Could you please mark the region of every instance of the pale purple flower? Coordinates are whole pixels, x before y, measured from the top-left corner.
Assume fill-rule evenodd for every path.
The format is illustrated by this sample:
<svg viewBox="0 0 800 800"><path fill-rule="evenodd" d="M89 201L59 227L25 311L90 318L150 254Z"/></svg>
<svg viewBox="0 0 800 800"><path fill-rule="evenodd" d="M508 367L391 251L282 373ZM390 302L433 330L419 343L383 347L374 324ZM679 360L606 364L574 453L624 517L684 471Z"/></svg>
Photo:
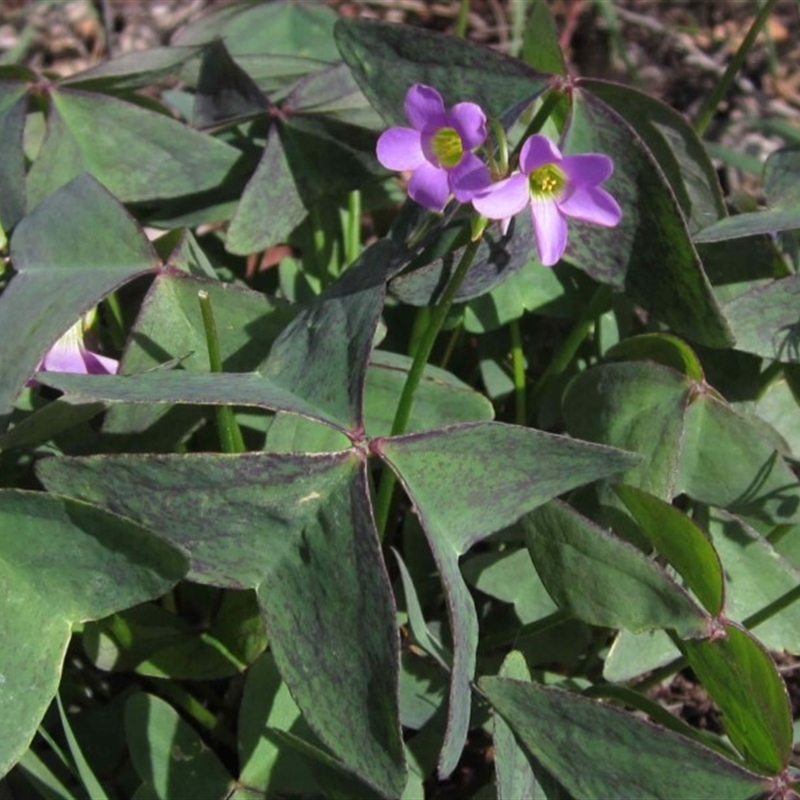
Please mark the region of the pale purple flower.
<svg viewBox="0 0 800 800"><path fill-rule="evenodd" d="M51 346L38 366L37 371L50 372L63 372L93 374L116 374L119 366L118 361L91 351L84 345L83 322L79 320Z"/></svg>
<svg viewBox="0 0 800 800"><path fill-rule="evenodd" d="M412 127L391 127L379 137L376 150L378 159L383 166L391 170L412 171L408 191L412 199L430 210L442 211L451 194L460 202L469 202L475 192L488 186L490 179L487 167L472 151L483 144L486 139L486 116L478 105L468 102L458 103L447 110L440 94L436 89L422 84L414 84L407 92L404 105L406 116Z"/></svg>
<svg viewBox="0 0 800 800"><path fill-rule="evenodd" d="M567 243L567 217L607 227L615 227L623 215L619 203L600 184L613 173L613 162L609 157L599 154L562 155L558 147L543 134L535 134L526 140L521 150L519 162L520 171L478 192L472 199L472 205L483 216L490 219L503 220L505 224L526 206L530 205L539 259L544 266L553 266L562 257Z"/></svg>

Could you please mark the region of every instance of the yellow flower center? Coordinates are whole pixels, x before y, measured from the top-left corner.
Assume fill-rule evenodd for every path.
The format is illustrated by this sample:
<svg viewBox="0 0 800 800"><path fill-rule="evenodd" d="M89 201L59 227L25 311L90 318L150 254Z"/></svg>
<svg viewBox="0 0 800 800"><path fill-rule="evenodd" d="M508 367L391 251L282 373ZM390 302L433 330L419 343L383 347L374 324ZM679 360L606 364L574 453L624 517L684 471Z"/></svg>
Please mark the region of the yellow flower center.
<svg viewBox="0 0 800 800"><path fill-rule="evenodd" d="M451 168L457 165L463 156L464 151L461 139L457 131L451 127L442 127L431 138L430 145L431 151L442 167Z"/></svg>
<svg viewBox="0 0 800 800"><path fill-rule="evenodd" d="M532 171L529 175L529 185L531 193L535 196L542 197L551 197L560 195L564 188L567 182L567 178L563 171L554 164L546 164Z"/></svg>

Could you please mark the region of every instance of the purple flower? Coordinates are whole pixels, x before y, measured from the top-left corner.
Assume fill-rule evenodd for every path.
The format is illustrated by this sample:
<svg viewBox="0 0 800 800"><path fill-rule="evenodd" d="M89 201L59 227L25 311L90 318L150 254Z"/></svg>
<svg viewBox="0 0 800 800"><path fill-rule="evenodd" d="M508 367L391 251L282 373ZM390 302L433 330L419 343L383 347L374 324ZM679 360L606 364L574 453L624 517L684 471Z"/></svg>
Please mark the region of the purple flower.
<svg viewBox="0 0 800 800"><path fill-rule="evenodd" d="M377 158L383 166L391 170L412 171L408 189L409 195L422 206L435 211L442 211L452 193L460 202L468 202L476 192L490 183L488 168L472 151L484 143L487 135L485 114L478 105L469 102L459 103L446 111L441 95L436 89L422 84L414 84L407 92L404 105L406 116L412 127L391 127L381 135L377 143Z"/></svg>
<svg viewBox="0 0 800 800"><path fill-rule="evenodd" d="M88 374L117 374L119 364L117 360L100 355L87 349L84 342L83 333L83 322L80 320L53 344L38 366L37 371L81 373Z"/></svg>
<svg viewBox="0 0 800 800"><path fill-rule="evenodd" d="M482 216L506 222L526 206L530 204L539 258L544 266L553 266L562 257L567 243L567 216L607 227L617 226L623 213L616 200L599 185L613 173L613 162L609 157L599 154L584 154L563 156L557 146L544 135L536 134L527 139L522 148L519 161L520 171L478 192L472 199L473 206Z"/></svg>

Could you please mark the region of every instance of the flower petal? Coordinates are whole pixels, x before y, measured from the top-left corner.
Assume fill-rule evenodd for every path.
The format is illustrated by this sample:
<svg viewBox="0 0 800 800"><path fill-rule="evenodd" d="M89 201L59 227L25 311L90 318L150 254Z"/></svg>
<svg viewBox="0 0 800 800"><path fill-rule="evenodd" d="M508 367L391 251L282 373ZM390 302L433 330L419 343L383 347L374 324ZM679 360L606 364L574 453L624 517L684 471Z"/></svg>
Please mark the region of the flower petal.
<svg viewBox="0 0 800 800"><path fill-rule="evenodd" d="M537 250L541 263L545 266L553 266L559 261L566 247L568 230L566 220L553 199L547 198L532 198L531 204L533 223L536 236Z"/></svg>
<svg viewBox="0 0 800 800"><path fill-rule="evenodd" d="M450 195L450 190L447 170L424 162L412 174L408 187L408 192L412 199L424 207L434 211L441 211L445 206Z"/></svg>
<svg viewBox="0 0 800 800"><path fill-rule="evenodd" d="M481 215L490 219L504 219L512 217L524 208L530 200L527 176L517 173L488 187L473 197L471 201L473 206Z"/></svg>
<svg viewBox="0 0 800 800"><path fill-rule="evenodd" d="M521 149L519 163L521 171L526 174L543 165L552 163L559 164L563 158L557 146L546 136L542 134L534 134L526 140Z"/></svg>
<svg viewBox="0 0 800 800"><path fill-rule="evenodd" d="M602 154L579 154L566 156L559 165L569 179L570 186L579 187L597 186L609 177L613 172L614 165L612 159Z"/></svg>
<svg viewBox="0 0 800 800"><path fill-rule="evenodd" d="M88 374L107 374L116 375L119 368L119 361L87 350L84 353L84 362L86 366L86 370Z"/></svg>
<svg viewBox="0 0 800 800"><path fill-rule="evenodd" d="M406 93L404 106L406 117L414 129L421 131L426 128L439 127L445 112L443 100L439 92L432 87L422 84L413 84Z"/></svg>
<svg viewBox="0 0 800 800"><path fill-rule="evenodd" d="M421 134L417 131L409 128L393 127L381 134L376 145L376 153L379 163L388 169L401 171L415 169L426 160L421 145Z"/></svg>
<svg viewBox="0 0 800 800"><path fill-rule="evenodd" d="M483 144L487 137L486 124L486 116L480 107L476 104L468 102L455 104L448 114L450 126L459 133L465 150L471 150Z"/></svg>
<svg viewBox="0 0 800 800"><path fill-rule="evenodd" d="M607 227L613 227L618 224L622 216L622 211L616 200L605 190L597 186L577 187L566 199L558 201L558 206L563 214L588 222Z"/></svg>
<svg viewBox="0 0 800 800"><path fill-rule="evenodd" d="M76 348L61 346L57 343L47 353L39 366L39 371L63 372L78 373L87 373L83 352Z"/></svg>
<svg viewBox="0 0 800 800"><path fill-rule="evenodd" d="M458 201L464 203L468 202L479 192L490 186L491 182L489 171L483 161L472 153L466 153L457 166L449 171L449 183L451 191Z"/></svg>

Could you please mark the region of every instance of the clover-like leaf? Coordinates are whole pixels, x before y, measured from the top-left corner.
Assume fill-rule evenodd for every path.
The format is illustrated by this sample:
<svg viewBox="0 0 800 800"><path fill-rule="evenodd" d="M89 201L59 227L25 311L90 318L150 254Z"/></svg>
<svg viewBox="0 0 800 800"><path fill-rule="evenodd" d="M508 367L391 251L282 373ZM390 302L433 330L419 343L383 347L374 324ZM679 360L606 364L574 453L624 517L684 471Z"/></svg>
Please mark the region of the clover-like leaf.
<svg viewBox="0 0 800 800"><path fill-rule="evenodd" d="M497 712L501 714L533 757L575 797L601 799L618 796L717 798L721 796L746 800L767 791L768 781L689 739L608 705L555 688L498 677L486 677L479 680L479 686Z"/></svg>
<svg viewBox="0 0 800 800"><path fill-rule="evenodd" d="M469 683L474 674L479 625L472 598L459 570L458 560L472 545L556 495L580 485L618 473L631 465L634 459L628 454L525 428L492 422L457 425L426 432L373 440L372 447L395 471L414 505L437 564L447 600L454 651L447 734L439 762L440 775L448 775L455 768L463 747L469 722L470 696Z"/></svg>
<svg viewBox="0 0 800 800"><path fill-rule="evenodd" d="M192 580L219 586L256 589L275 661L312 729L352 772L382 796L399 797L406 780L398 713L398 645L394 604L371 513L364 460L353 449L333 454L158 455L50 459L39 464L39 475L48 488L96 500L100 505L125 512L189 552ZM359 647L344 646L345 642L359 642Z"/></svg>
<svg viewBox="0 0 800 800"><path fill-rule="evenodd" d="M566 257L597 280L622 288L630 299L642 305L678 332L709 346L718 347L730 346L733 339L690 238L678 201L643 139L616 111L586 90L573 92L573 108L565 136L564 149L566 153L602 152L614 159L614 172L604 185L623 208L622 220L615 228L608 228L577 221L571 222Z"/></svg>
<svg viewBox="0 0 800 800"><path fill-rule="evenodd" d="M0 427L21 389L50 345L107 294L139 274L154 270L161 261L139 227L121 205L93 177L82 175L48 198L18 224L11 239L11 259L17 273L0 298L0 361L3 377L0 387Z"/></svg>
<svg viewBox="0 0 800 800"><path fill-rule="evenodd" d="M58 688L63 660L74 624L96 619L164 594L185 575L188 565L185 556L135 523L82 502L39 492L4 490L0 494L0 595L4 612L0 618L0 639L3 643L0 664L0 774L5 774L25 751ZM43 579L48 587L45 593L41 590Z"/></svg>
<svg viewBox="0 0 800 800"><path fill-rule="evenodd" d="M547 590L560 607L585 621L598 626L627 629L637 632L651 629L670 628L687 637L702 635L708 630L709 617L667 573L638 549L616 535L601 528L564 503L553 501L527 515L523 521L527 546L537 570Z"/></svg>

